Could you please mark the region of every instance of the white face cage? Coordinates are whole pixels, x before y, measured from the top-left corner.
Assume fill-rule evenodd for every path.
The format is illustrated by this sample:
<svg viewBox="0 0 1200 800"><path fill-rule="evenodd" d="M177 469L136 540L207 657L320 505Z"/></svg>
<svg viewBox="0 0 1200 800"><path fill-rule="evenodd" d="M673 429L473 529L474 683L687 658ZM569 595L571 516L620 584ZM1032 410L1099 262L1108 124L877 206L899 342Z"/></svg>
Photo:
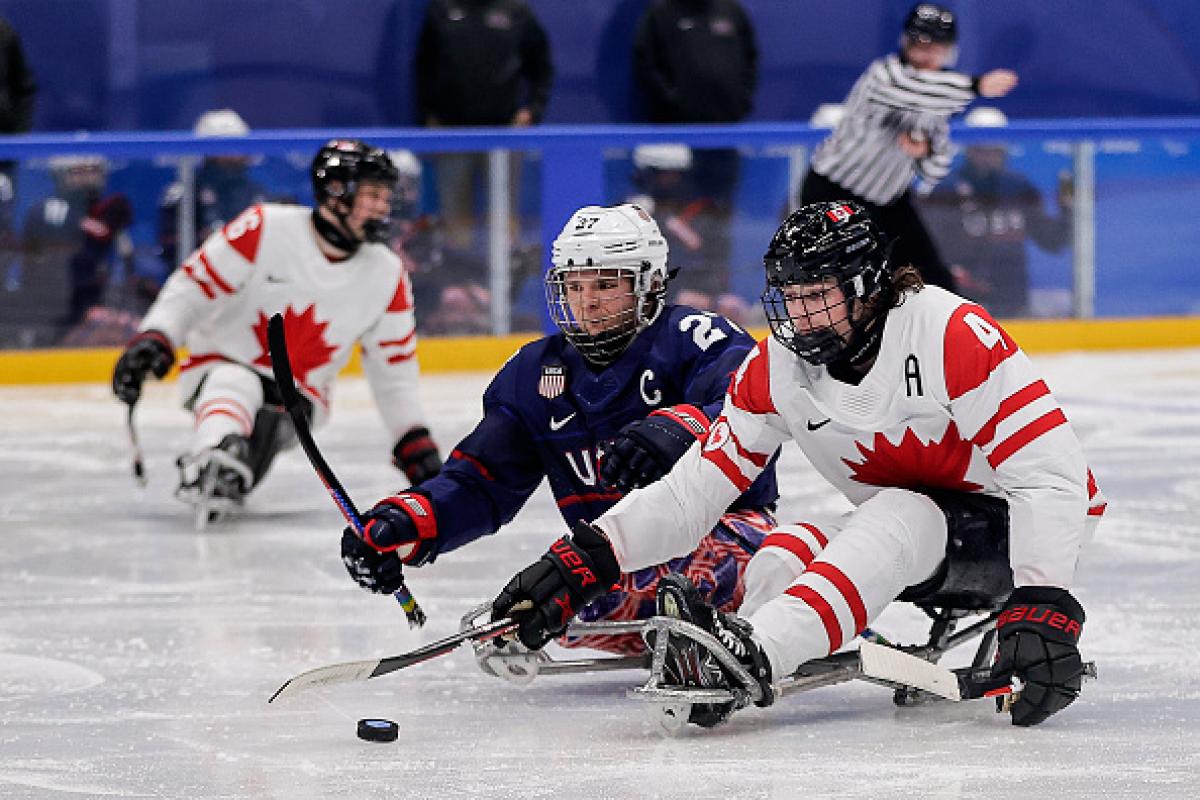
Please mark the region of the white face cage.
<svg viewBox="0 0 1200 800"><path fill-rule="evenodd" d="M640 264L635 266L611 267L553 267L546 276L546 297L551 318L575 348L590 362L599 366L609 365L626 350L637 335L657 319L664 305L665 282L652 277L648 266Z"/></svg>

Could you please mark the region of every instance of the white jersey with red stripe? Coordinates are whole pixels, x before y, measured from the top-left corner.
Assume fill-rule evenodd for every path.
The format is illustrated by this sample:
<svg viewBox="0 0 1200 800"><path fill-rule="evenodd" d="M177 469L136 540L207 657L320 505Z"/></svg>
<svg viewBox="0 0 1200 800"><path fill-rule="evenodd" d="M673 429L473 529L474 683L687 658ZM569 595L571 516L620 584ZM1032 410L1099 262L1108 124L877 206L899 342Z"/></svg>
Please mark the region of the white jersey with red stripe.
<svg viewBox="0 0 1200 800"><path fill-rule="evenodd" d="M808 364L770 337L751 352L733 379L722 415L715 421L703 449L695 446L665 479L625 498L597 522L611 538L623 570L635 569L688 551L728 504L763 469L771 453L786 440L795 439L813 466L857 507L886 488L932 488L985 493L1006 499L1010 516L1010 558L1016 585L1072 586L1078 556L1104 506L1077 439L1059 405L1026 356L983 308L941 289L927 286L888 313L878 358L857 387L832 378L826 369Z"/></svg>
<svg viewBox="0 0 1200 800"><path fill-rule="evenodd" d="M416 333L410 282L397 256L383 244L365 243L345 261L330 261L319 248L309 207L264 204L251 207L210 238L171 276L139 327L163 332L175 347L187 346L190 356L181 366L181 387L186 401L190 401L202 379L215 364L234 362L270 378L271 372L266 333L268 319L276 312L283 314L294 376L305 395L313 401L318 421L327 414L334 378L350 358L356 341L362 348L364 369L385 424L396 439L425 420L417 392Z"/></svg>

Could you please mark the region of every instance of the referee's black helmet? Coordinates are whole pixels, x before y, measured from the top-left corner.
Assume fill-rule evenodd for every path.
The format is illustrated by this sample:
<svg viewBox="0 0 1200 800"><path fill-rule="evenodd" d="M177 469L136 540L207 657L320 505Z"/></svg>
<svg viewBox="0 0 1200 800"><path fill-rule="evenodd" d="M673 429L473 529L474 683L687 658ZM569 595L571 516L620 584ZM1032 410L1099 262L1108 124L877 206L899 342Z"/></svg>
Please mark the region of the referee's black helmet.
<svg viewBox="0 0 1200 800"><path fill-rule="evenodd" d="M904 35L914 41L953 45L957 39L957 27L954 13L947 8L931 3L918 3L907 15L903 27Z"/></svg>

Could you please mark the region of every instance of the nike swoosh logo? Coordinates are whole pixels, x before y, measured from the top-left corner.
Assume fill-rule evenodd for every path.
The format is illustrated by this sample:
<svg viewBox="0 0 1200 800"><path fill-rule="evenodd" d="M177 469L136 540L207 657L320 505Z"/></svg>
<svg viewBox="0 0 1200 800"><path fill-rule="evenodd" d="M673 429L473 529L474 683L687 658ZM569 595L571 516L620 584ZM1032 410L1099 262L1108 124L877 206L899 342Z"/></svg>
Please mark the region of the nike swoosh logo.
<svg viewBox="0 0 1200 800"><path fill-rule="evenodd" d="M286 283L288 279L276 277L268 274L266 277L266 281L269 283Z"/></svg>
<svg viewBox="0 0 1200 800"><path fill-rule="evenodd" d="M811 419L807 423L807 427L809 431L815 431L823 427L830 422L831 422L831 418L826 418L825 420L815 423Z"/></svg>
<svg viewBox="0 0 1200 800"><path fill-rule="evenodd" d="M577 412L575 412L560 420L556 420L552 416L549 421L549 426L552 431L558 431L572 419L575 417Z"/></svg>

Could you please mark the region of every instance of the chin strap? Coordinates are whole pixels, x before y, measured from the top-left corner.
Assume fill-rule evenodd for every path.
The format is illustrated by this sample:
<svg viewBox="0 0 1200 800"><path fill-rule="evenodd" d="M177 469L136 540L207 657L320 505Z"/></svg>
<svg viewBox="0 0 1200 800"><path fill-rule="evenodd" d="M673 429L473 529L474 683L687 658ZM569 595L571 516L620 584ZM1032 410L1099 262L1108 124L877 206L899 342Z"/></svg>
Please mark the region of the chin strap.
<svg viewBox="0 0 1200 800"><path fill-rule="evenodd" d="M344 218L336 212L332 212L342 222L342 226L337 225L329 220L320 213L319 209L314 208L312 212L313 223L319 235L334 247L345 252L349 255L353 255L358 249L362 243L359 239L353 237L343 230Z"/></svg>
<svg viewBox="0 0 1200 800"><path fill-rule="evenodd" d="M871 363L878 355L881 345L886 314L879 314L863 329L856 329L849 344L835 360L827 365L830 375L845 382L857 385L867 371L862 368Z"/></svg>

